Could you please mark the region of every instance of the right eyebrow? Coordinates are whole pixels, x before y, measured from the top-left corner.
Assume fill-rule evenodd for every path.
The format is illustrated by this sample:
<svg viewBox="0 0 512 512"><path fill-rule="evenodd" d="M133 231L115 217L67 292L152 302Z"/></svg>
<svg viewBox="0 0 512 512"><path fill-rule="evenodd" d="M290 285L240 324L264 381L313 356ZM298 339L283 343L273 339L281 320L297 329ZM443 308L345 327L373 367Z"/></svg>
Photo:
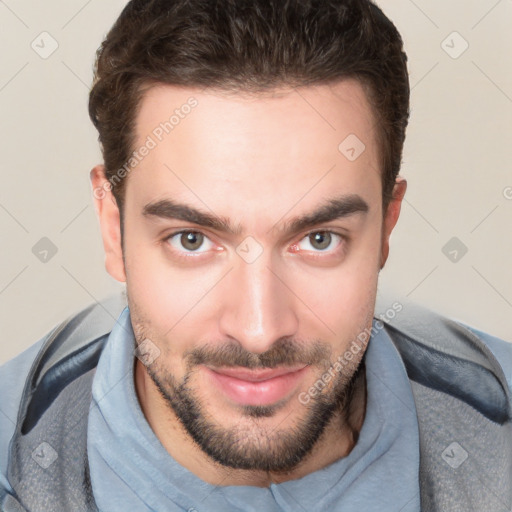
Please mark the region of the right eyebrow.
<svg viewBox="0 0 512 512"><path fill-rule="evenodd" d="M232 226L228 220L222 217L216 216L207 212L199 210L191 206L168 199L164 199L156 202L145 205L142 212L144 216L152 216L167 219L175 219L190 222L198 225L234 235L240 235L242 231L240 225L236 228Z"/></svg>

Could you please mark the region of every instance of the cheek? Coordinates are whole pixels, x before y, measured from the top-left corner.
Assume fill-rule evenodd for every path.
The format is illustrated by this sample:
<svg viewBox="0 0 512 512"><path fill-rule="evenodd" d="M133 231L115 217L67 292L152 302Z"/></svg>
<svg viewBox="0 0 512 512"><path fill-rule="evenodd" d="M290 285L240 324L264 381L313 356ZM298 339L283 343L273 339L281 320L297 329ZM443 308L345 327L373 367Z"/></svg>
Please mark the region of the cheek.
<svg viewBox="0 0 512 512"><path fill-rule="evenodd" d="M160 339L179 338L184 329L192 330L193 309L199 302L203 294L199 283L181 283L171 275L164 268L160 269L155 266L148 268L142 266L139 261L138 265L133 266L127 280L127 293L152 333Z"/></svg>
<svg viewBox="0 0 512 512"><path fill-rule="evenodd" d="M323 312L331 319L337 319L349 315L355 319L359 318L366 310L368 303L372 301L375 296L378 282L380 254L380 234L375 231L372 235L368 235L350 246L346 256L339 266L328 269L323 269L314 273L309 273L303 277L298 289L307 290L308 304L314 305L317 310Z"/></svg>
<svg viewBox="0 0 512 512"><path fill-rule="evenodd" d="M150 239L142 229L138 229L136 222L132 222L127 224L125 242L125 264L128 294L136 303L138 308L153 326L169 329L184 313L185 306L197 297L197 283L191 282L190 275L184 274L177 269L172 267L167 259L163 245L154 239Z"/></svg>
<svg viewBox="0 0 512 512"><path fill-rule="evenodd" d="M321 330L326 340L332 340L334 352L339 353L344 352L359 334L370 328L374 311L378 280L378 264L380 257L380 239L374 232L374 236L368 236L351 249L345 261L338 267L320 272L314 276L310 274L301 278L301 281L297 288L303 290L304 301L314 314L314 321L316 325L316 335Z"/></svg>
<svg viewBox="0 0 512 512"><path fill-rule="evenodd" d="M335 339L339 350L370 325L374 310L377 287L377 280L373 275L364 280L358 278L354 279L340 275L337 280L333 280L321 287L310 291L307 303L323 326L321 331L325 332L326 339Z"/></svg>
<svg viewBox="0 0 512 512"><path fill-rule="evenodd" d="M126 269L128 294L135 299L138 307L143 310L145 315L148 315L152 322L163 315L163 311L168 311L173 301L173 295L162 267L155 258L156 248L140 247L135 247L127 242L125 250Z"/></svg>
<svg viewBox="0 0 512 512"><path fill-rule="evenodd" d="M166 339L173 335L173 330L178 329L180 319L185 315L183 297L184 291L168 274L168 270L159 260L160 249L155 246L140 244L134 244L127 243L125 249L126 287L134 331L138 325L141 329L145 336L155 341L163 353L167 352Z"/></svg>
<svg viewBox="0 0 512 512"><path fill-rule="evenodd" d="M146 247L126 244L126 271L127 279L126 286L133 323L141 326L141 331L158 345L169 365L172 359L204 337L205 321L205 307L209 306L208 293L219 279L215 272L208 273L195 271L187 271L173 266L166 260L163 248L149 243Z"/></svg>

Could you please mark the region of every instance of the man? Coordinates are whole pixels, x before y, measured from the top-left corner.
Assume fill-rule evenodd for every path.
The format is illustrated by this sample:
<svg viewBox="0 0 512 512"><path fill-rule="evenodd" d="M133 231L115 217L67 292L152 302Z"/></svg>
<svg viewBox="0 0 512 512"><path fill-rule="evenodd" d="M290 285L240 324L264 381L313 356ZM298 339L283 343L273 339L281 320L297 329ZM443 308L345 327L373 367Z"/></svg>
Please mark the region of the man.
<svg viewBox="0 0 512 512"><path fill-rule="evenodd" d="M0 370L5 400L2 410L0 445L2 510L202 511L509 510L512 505L511 410L512 345L416 306L394 301L376 318L377 277L388 257L390 235L398 219L407 182L398 175L409 110L409 84L401 38L393 25L373 3L361 0L246 1L131 0L99 49L95 80L90 96L90 116L98 130L105 163L90 172L105 250L107 272L126 285L127 305L97 304L72 318Z"/></svg>

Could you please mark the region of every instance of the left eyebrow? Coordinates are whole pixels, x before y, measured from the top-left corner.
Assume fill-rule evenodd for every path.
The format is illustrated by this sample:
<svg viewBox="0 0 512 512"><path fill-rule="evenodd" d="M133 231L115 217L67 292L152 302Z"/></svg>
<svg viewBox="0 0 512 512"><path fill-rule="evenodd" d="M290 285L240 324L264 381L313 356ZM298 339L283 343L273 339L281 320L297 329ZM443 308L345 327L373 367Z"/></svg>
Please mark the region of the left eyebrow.
<svg viewBox="0 0 512 512"><path fill-rule="evenodd" d="M292 234L324 223L358 214L364 217L369 211L369 205L362 197L356 194L348 194L340 197L331 199L325 204L312 212L285 222L278 230L286 234Z"/></svg>
<svg viewBox="0 0 512 512"><path fill-rule="evenodd" d="M269 231L277 231L286 235L290 235L317 225L357 214L364 216L369 212L369 205L362 197L356 194L350 194L331 199L312 212L286 221L282 225L276 224ZM226 218L217 216L189 205L168 199L164 199L146 204L141 213L147 217L156 217L166 219L173 219L185 221L237 236L243 232L241 226L234 227Z"/></svg>

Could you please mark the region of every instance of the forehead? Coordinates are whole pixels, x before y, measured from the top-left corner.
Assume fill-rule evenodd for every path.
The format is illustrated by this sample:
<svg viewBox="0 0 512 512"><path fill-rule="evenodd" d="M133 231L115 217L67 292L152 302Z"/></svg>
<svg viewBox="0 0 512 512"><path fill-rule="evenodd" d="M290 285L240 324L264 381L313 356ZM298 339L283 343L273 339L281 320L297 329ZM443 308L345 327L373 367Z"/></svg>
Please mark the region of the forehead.
<svg viewBox="0 0 512 512"><path fill-rule="evenodd" d="M203 152L207 150L209 141L219 150L226 146L234 147L244 141L244 149L257 149L259 141L264 142L276 133L280 134L283 144L290 139L312 141L301 148L306 151L320 140L325 140L325 146L334 144L345 135L355 132L367 145L373 142L374 115L361 82L351 79L328 85L319 85L297 88L286 87L258 93L234 92L212 89L185 88L166 85L157 85L148 89L143 95L136 120L136 135L140 143L150 133L161 143L172 145L172 140L177 140L181 133L185 138L192 130L201 141ZM249 143L243 138L249 135L259 135L258 139ZM222 147L217 146L217 142L222 142Z"/></svg>
<svg viewBox="0 0 512 512"><path fill-rule="evenodd" d="M136 148L149 147L129 176L126 192L127 207L132 199L140 210L150 201L171 197L197 205L201 202L220 210L224 201L229 200L230 211L223 210L223 214L242 215L254 208L274 210L278 214L276 203L285 210L300 199L304 207L315 204L320 197L364 192L369 202L380 200L381 183L374 116L363 87L355 80L346 80L332 85L313 86L294 89L284 88L261 94L244 94L205 89L185 88L163 85L150 88L143 97L136 121Z"/></svg>

